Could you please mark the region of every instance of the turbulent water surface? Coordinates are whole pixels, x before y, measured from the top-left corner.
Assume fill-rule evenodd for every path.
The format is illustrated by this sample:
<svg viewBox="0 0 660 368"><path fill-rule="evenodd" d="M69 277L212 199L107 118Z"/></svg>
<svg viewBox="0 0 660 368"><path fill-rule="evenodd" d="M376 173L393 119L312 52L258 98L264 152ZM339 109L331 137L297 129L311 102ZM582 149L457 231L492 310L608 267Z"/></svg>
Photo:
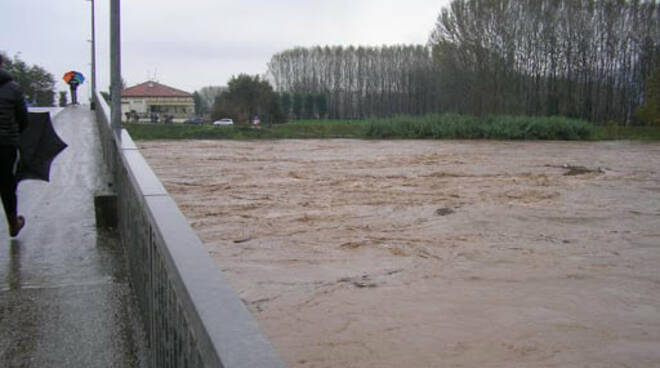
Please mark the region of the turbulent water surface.
<svg viewBox="0 0 660 368"><path fill-rule="evenodd" d="M140 147L209 250L290 367L538 367L544 366L645 367L660 365L660 145L631 142L574 143L558 142L499 142L288 140L247 142L217 141L142 142Z"/></svg>

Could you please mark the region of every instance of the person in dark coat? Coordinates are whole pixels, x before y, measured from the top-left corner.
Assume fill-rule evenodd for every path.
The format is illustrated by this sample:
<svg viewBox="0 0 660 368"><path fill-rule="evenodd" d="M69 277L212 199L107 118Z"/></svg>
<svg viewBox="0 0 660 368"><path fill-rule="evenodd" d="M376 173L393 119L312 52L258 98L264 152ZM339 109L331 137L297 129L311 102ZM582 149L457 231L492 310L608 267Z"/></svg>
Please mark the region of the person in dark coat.
<svg viewBox="0 0 660 368"><path fill-rule="evenodd" d="M77 95L77 89L79 85L78 81L74 79L73 79L69 81L70 91L72 101L72 105L76 105L78 104Z"/></svg>
<svg viewBox="0 0 660 368"><path fill-rule="evenodd" d="M21 88L7 71L3 69L3 62L2 55L0 55L0 192L11 238L17 236L25 224L25 217L17 215L17 199L16 195L17 181L15 175L19 157L18 144L20 134L25 130L28 120L28 115L24 95Z"/></svg>

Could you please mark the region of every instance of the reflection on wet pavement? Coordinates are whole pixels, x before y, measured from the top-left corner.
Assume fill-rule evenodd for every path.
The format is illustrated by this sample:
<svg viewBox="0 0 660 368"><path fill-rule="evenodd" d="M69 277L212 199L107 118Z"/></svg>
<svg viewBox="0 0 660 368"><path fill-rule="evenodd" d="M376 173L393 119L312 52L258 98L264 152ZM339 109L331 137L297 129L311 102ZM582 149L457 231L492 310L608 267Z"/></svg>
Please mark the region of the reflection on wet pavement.
<svg viewBox="0 0 660 368"><path fill-rule="evenodd" d="M7 278L7 282L9 290L15 290L21 288L21 244L20 240L12 239L10 243L10 259L9 270Z"/></svg>

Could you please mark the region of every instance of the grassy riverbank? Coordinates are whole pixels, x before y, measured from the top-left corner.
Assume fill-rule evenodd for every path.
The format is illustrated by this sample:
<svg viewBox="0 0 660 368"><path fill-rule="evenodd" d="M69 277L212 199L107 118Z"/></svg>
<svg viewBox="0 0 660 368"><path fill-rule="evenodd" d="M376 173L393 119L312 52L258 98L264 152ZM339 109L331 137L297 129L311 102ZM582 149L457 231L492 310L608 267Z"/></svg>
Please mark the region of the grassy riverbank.
<svg viewBox="0 0 660 368"><path fill-rule="evenodd" d="M609 140L613 139L660 140L660 127L638 127L598 126L582 120L558 117L491 116L482 118L453 114L419 116L402 116L386 119L346 120L319 120L297 121L255 129L246 125L227 126L197 125L127 124L125 125L135 140L200 139L223 139L240 140L263 139L318 139L341 138L364 139L485 139L508 140Z"/></svg>

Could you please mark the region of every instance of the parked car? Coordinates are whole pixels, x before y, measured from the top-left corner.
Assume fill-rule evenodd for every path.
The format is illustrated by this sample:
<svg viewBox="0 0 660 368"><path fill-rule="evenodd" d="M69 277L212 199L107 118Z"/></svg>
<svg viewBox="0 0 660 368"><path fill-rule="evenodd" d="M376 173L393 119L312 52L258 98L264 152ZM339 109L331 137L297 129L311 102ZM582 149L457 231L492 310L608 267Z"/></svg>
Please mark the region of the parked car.
<svg viewBox="0 0 660 368"><path fill-rule="evenodd" d="M201 124L203 123L203 119L201 117L197 116L194 116L189 119L183 122L186 124Z"/></svg>
<svg viewBox="0 0 660 368"><path fill-rule="evenodd" d="M229 126L233 125L233 120L229 118L224 118L213 122L214 127L215 126Z"/></svg>

